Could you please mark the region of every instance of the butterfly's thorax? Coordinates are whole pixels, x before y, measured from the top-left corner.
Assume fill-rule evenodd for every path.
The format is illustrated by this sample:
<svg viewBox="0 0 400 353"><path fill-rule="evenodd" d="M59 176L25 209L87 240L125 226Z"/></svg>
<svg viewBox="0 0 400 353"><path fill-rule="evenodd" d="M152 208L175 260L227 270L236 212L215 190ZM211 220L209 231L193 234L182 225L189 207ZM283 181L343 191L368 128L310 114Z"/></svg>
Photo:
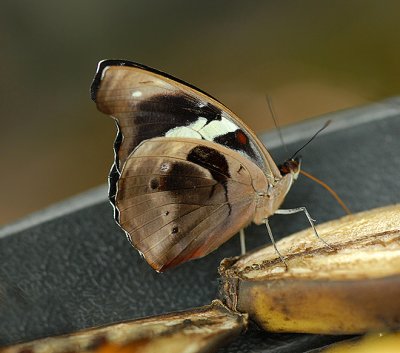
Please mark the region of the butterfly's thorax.
<svg viewBox="0 0 400 353"><path fill-rule="evenodd" d="M280 207L293 182L293 174L288 174L284 176L269 183L266 190L256 191L257 197L255 214L254 216L253 223L260 224L264 223L265 219L274 214L276 210Z"/></svg>

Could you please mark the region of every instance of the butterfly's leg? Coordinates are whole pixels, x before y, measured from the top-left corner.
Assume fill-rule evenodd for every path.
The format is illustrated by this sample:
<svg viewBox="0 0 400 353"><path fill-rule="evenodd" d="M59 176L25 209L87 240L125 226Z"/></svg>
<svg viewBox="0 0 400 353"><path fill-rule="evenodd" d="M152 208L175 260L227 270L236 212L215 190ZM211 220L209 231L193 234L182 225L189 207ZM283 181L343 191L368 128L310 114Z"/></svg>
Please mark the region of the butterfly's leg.
<svg viewBox="0 0 400 353"><path fill-rule="evenodd" d="M239 233L240 239L241 255L244 255L246 252L245 235L244 229L242 228Z"/></svg>
<svg viewBox="0 0 400 353"><path fill-rule="evenodd" d="M327 247L331 248L331 247L325 240L320 237L316 229L314 224L315 220L311 218L311 217L306 208L304 207L297 207L299 208L289 209L279 209L275 211L275 214L292 214L300 212L304 212L314 232L314 233L319 240L324 243Z"/></svg>
<svg viewBox="0 0 400 353"><path fill-rule="evenodd" d="M271 241L273 245L276 252L281 260L284 264L287 269L288 267L288 266L286 262L281 254L278 249L276 245L275 240L272 233L269 223L267 218L265 218L265 224Z"/></svg>

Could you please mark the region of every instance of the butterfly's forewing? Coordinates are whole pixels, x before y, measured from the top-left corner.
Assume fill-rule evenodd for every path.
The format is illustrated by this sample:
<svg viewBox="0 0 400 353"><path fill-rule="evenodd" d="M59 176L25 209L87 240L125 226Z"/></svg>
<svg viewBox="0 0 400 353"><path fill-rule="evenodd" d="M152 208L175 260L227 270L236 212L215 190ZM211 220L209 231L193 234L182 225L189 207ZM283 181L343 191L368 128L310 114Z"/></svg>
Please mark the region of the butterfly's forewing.
<svg viewBox="0 0 400 353"><path fill-rule="evenodd" d="M215 142L238 152L251 160L272 180L280 174L275 164L262 144L248 127L233 113L219 102L205 93L184 82L153 69L132 62L116 60L107 60L99 63L98 69L92 85L92 98L96 103L99 110L112 116L116 121L119 129L119 133L115 142L115 165L111 174L111 190L118 179L122 166L129 155L141 141L156 137L184 137L197 138Z"/></svg>
<svg viewBox="0 0 400 353"><path fill-rule="evenodd" d="M256 165L238 153L208 141L186 138L155 138L141 142L139 146L128 158L124 166L117 188L116 206L119 211L119 223L126 232L135 248L139 250L154 269L161 271L190 259L204 256L218 247L253 219L256 206L256 196L254 188L266 183L265 176Z"/></svg>

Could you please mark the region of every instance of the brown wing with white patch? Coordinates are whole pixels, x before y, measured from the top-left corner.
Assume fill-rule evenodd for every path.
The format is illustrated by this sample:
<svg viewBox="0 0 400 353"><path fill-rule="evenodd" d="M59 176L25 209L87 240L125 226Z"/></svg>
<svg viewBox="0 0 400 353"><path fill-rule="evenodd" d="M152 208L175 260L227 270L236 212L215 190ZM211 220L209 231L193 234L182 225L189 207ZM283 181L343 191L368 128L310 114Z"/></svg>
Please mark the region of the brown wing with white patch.
<svg viewBox="0 0 400 353"><path fill-rule="evenodd" d="M253 219L256 206L256 193L253 186L254 180L265 178L260 169L250 161L233 151L206 141L183 138L154 138L141 143L126 161L117 187L116 206L119 211L119 223L125 231L134 247L142 253L150 265L159 272L188 260L204 256L218 247Z"/></svg>
<svg viewBox="0 0 400 353"><path fill-rule="evenodd" d="M130 153L141 141L152 138L164 136L168 132L178 127L187 127L195 132L205 125L211 124L201 138L214 141L225 146L242 152L262 169L267 168L270 173L270 167L265 160L265 153L268 154L262 144L248 127L231 111L215 99L195 87L169 75L148 67L133 62L118 60L107 60L100 62L92 86L92 98L96 103L99 110L114 117L118 123L123 140L118 141L117 151L118 159L118 167L122 168L123 163Z"/></svg>

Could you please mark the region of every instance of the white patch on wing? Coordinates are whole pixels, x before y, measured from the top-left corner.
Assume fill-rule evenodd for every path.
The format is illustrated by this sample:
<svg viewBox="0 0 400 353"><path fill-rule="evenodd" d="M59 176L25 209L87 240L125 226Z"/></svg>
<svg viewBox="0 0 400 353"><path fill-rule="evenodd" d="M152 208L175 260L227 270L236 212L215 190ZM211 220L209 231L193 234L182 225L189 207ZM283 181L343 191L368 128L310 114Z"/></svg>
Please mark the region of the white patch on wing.
<svg viewBox="0 0 400 353"><path fill-rule="evenodd" d="M233 122L222 116L221 120L213 120L198 132L203 136L203 138L207 140L212 141L217 137L225 134L229 132L233 132L237 130L239 127L233 123Z"/></svg>
<svg viewBox="0 0 400 353"><path fill-rule="evenodd" d="M141 97L142 96L142 92L140 91L133 91L131 95L133 97Z"/></svg>
<svg viewBox="0 0 400 353"><path fill-rule="evenodd" d="M189 125L176 127L168 131L165 135L167 137L182 137L193 138L202 139L202 136L198 131L202 129L207 122L207 119L203 117L199 117L195 122Z"/></svg>
<svg viewBox="0 0 400 353"><path fill-rule="evenodd" d="M207 123L207 119L203 117L199 117L196 121L188 126L189 127L196 131L198 131L203 128L206 123Z"/></svg>
<svg viewBox="0 0 400 353"><path fill-rule="evenodd" d="M221 114L221 120L213 120L207 124L207 119L200 116L196 121L189 125L185 126L179 126L169 130L165 135L167 137L183 137L203 139L210 141L212 141L217 137L223 135L227 133L236 131L239 127L226 117L228 115Z"/></svg>
<svg viewBox="0 0 400 353"><path fill-rule="evenodd" d="M165 134L165 137L179 137L194 138L201 139L202 137L198 132L188 127L184 126L185 127L177 127L170 130Z"/></svg>

